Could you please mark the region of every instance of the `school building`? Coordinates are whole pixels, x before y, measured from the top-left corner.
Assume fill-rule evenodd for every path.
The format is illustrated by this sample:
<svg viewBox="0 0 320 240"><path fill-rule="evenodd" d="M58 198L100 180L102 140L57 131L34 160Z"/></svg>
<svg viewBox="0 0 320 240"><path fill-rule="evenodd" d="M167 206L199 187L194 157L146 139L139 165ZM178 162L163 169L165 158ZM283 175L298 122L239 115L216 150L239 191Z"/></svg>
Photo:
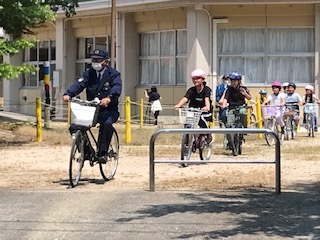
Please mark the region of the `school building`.
<svg viewBox="0 0 320 240"><path fill-rule="evenodd" d="M244 83L250 90L253 96L257 96L260 89L266 89L271 92L270 86L273 81L288 82L294 81L297 85L299 93L303 94L305 85L312 84L319 96L320 1L299 0L282 1L245 0L239 1L229 0L116 0L116 50L111 50L111 0L94 0L92 1L80 1L80 7L76 9L77 15L67 19L62 11L58 13L55 22L48 22L44 28L36 29L37 46L13 56L4 56L4 61L14 64L30 63L39 67L37 74L24 74L13 80L2 80L0 89L4 100L4 110L35 115L35 98L43 95L44 62L50 62L51 102L56 107L54 117L58 119L65 118L62 99L63 92L90 66L90 55L95 48L103 48L115 55L116 69L121 72L123 87L121 102L125 101L125 96L130 96L132 102L144 98L144 89L156 86L162 98L162 104L170 106L176 104L183 96L188 87L192 84L190 74L195 68L201 68L208 73L207 82L214 91L220 80L220 76L231 71L237 71L244 74ZM177 114L172 110L165 109L162 115ZM120 113L123 117L123 107Z"/></svg>

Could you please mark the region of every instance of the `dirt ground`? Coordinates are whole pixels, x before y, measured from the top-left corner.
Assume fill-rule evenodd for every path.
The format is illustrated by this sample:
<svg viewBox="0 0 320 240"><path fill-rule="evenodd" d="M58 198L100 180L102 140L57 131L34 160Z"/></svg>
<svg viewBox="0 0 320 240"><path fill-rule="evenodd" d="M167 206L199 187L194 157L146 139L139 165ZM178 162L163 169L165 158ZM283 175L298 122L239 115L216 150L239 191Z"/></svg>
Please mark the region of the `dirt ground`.
<svg viewBox="0 0 320 240"><path fill-rule="evenodd" d="M0 168L1 177L0 188L21 189L64 189L68 187L68 170L70 145L51 145L32 142L26 137L15 135L10 131L0 130L0 153L2 157ZM272 190L275 186L275 164L213 164L193 165L183 168L178 164L156 164L155 169L156 177L155 182L156 190L217 190L226 189L257 188ZM313 190L320 192L320 160L318 152L320 148L320 136L318 132L315 138L309 138L302 131L295 140L285 142L281 147L281 178L283 190L300 190L301 186L312 186ZM149 190L149 153L148 146L129 146L122 144L120 148L120 156L118 169L114 180L107 182L102 181L98 166L91 167L86 163L83 170L81 184L75 189L81 189L87 191L99 189L103 190L124 189L134 189ZM267 160L274 160L274 148L267 146L264 140L256 141L246 141L243 150L243 154L238 157L233 157L230 151L223 150L221 142L216 141L214 145L211 160ZM168 145L156 146L156 159L179 159L179 143L177 146ZM301 152L288 150L302 147L305 151Z"/></svg>

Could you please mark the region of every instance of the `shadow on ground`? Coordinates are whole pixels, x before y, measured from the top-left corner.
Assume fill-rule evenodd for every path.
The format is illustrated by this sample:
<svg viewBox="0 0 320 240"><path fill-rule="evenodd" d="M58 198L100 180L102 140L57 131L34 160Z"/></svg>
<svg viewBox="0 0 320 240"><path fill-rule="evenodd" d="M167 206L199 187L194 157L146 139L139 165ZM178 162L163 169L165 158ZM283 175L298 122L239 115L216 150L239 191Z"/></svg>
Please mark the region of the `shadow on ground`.
<svg viewBox="0 0 320 240"><path fill-rule="evenodd" d="M190 214L217 214L219 220L219 214L227 214L227 222L230 218L230 223L227 227L217 228L214 221L212 223L212 231L201 231L194 233L180 234L178 238L183 239L203 239L219 239L227 237L233 237L241 235L254 236L258 237L262 232L266 237L291 238L320 239L320 182L309 184L296 184L289 189L299 189L294 191L285 191L281 195L277 195L273 192L269 191L253 190L244 190L240 192L202 193L181 193L181 198L187 200L180 204L163 204L148 206L142 210L139 210L134 213L135 217L118 219L119 222L129 222L137 220L146 220L154 218L158 218L173 214L185 214L190 217Z"/></svg>

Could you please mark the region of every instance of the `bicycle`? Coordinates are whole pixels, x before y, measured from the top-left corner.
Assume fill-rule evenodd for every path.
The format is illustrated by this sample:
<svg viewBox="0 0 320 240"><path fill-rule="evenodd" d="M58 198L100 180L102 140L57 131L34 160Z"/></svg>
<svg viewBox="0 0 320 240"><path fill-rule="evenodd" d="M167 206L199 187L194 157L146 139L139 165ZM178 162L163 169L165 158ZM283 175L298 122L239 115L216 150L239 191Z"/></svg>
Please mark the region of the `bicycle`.
<svg viewBox="0 0 320 240"><path fill-rule="evenodd" d="M97 123L100 105L99 106L100 101L97 99L90 101L81 100L74 97L71 101L71 123L76 125L77 131L72 136L73 141L72 142L69 164L69 183L72 188L78 185L81 177L81 173L84 166L84 162L88 161L90 166L92 167L98 163L101 175L105 181L112 180L117 170L119 154L119 141L117 132L115 128L113 128L113 132L107 155L107 159L104 161L101 160L99 155L100 149L98 148L99 144L91 129L96 126Z"/></svg>
<svg viewBox="0 0 320 240"><path fill-rule="evenodd" d="M243 124L241 122L241 116L240 118L241 113L240 112L244 107L247 112L247 107L245 106L237 106L230 108L230 106L227 110L227 120L226 127L229 128L244 128ZM236 155L242 154L242 146L244 139L243 134L235 133L233 134L227 134L227 137L229 150L233 150L232 151L233 156L238 156Z"/></svg>
<svg viewBox="0 0 320 240"><path fill-rule="evenodd" d="M285 138L283 139L287 140L294 139L296 134L295 131L294 127L295 125L294 116L295 116L297 111L299 111L294 107L299 106L299 105L295 103L291 104L287 103L288 104L285 104L284 118L285 124Z"/></svg>
<svg viewBox="0 0 320 240"><path fill-rule="evenodd" d="M250 105L247 106L247 110L249 126L253 128L256 128L257 124L257 118L254 112L253 105L256 105L256 102L254 100L250 100ZM248 103L249 105L249 102Z"/></svg>
<svg viewBox="0 0 320 240"><path fill-rule="evenodd" d="M191 153L195 153L199 149L199 155L201 160L209 160L211 153L211 145L207 141L207 134L182 134L181 151L181 160L190 160ZM202 111L200 109L192 108L179 108L179 115L180 121L184 126L184 128L194 128L198 125L201 115ZM184 163L183 162L182 166L187 168L188 164Z"/></svg>
<svg viewBox="0 0 320 240"><path fill-rule="evenodd" d="M306 122L306 127L308 136L314 137L314 131L316 126L315 125L315 120L317 108L317 103L306 103L304 106L304 110Z"/></svg>
<svg viewBox="0 0 320 240"><path fill-rule="evenodd" d="M264 118L264 126L266 129L270 129L272 131L276 133L279 138L281 143L283 142L284 138L284 133L283 135L281 131L281 127L277 122L277 116L282 116L282 109L284 109L280 106L270 105L265 105L261 107L262 109L262 114ZM271 146L275 144L275 140L273 136L270 134L265 134L265 138L268 145Z"/></svg>

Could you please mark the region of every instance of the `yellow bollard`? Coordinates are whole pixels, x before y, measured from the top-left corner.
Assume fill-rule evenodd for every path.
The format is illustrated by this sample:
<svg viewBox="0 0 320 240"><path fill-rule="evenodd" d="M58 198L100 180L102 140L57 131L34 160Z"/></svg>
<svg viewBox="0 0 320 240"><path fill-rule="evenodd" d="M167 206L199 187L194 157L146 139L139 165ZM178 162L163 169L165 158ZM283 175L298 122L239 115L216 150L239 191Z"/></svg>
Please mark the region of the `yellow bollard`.
<svg viewBox="0 0 320 240"><path fill-rule="evenodd" d="M131 141L131 114L130 98L128 95L125 100L125 141L126 143L130 143Z"/></svg>
<svg viewBox="0 0 320 240"><path fill-rule="evenodd" d="M140 103L140 128L143 128L143 117L144 119L143 110L144 107L143 98L141 98Z"/></svg>
<svg viewBox="0 0 320 240"><path fill-rule="evenodd" d="M262 119L262 115L260 100L258 96L256 99L256 108L257 124L258 128L263 128ZM258 138L261 139L263 138L263 134L259 133L261 134L258 134Z"/></svg>
<svg viewBox="0 0 320 240"><path fill-rule="evenodd" d="M42 142L42 125L41 108L41 98L36 98L36 127L37 131L36 129L37 135L37 142Z"/></svg>

